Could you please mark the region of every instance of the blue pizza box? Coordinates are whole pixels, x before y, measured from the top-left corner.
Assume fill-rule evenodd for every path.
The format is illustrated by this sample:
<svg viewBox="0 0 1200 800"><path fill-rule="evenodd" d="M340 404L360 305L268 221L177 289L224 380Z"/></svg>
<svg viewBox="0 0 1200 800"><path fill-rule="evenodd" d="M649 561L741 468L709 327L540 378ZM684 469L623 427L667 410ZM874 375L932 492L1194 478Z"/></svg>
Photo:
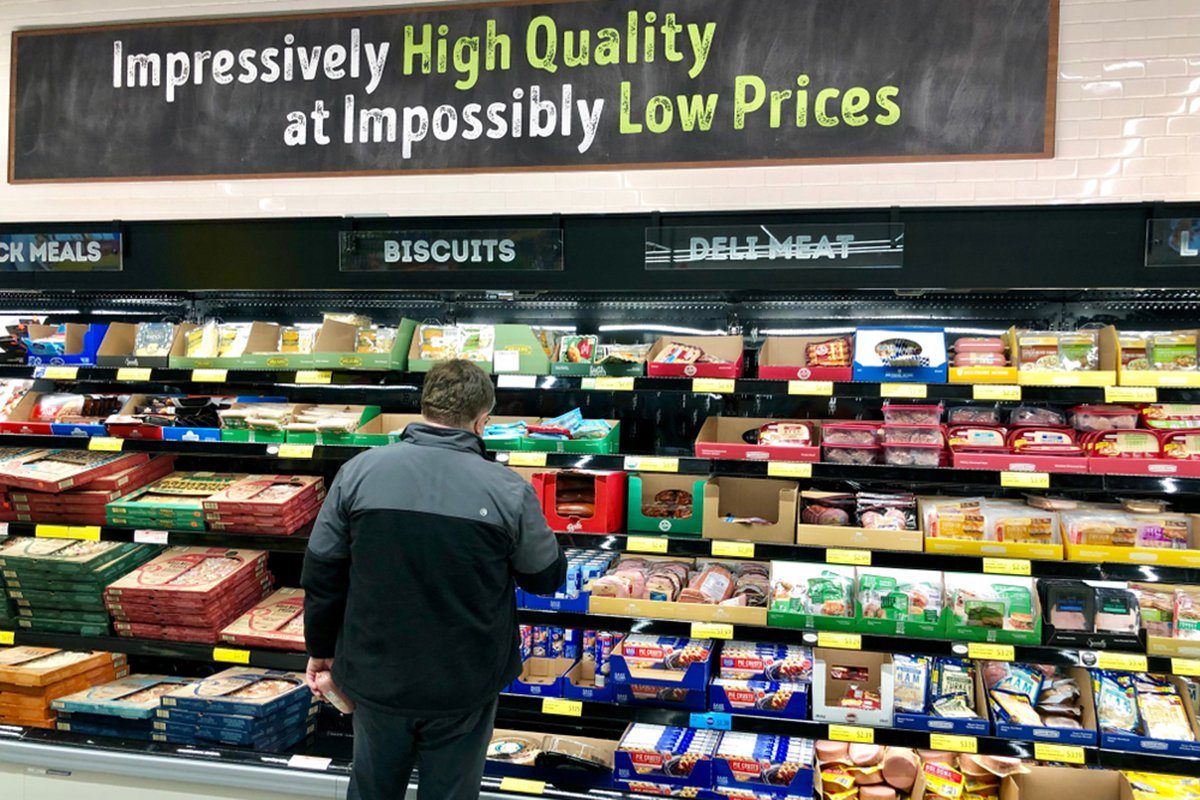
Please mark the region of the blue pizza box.
<svg viewBox="0 0 1200 800"><path fill-rule="evenodd" d="M149 742L153 740L154 732L148 719L141 727L125 728L99 724L64 721L60 719L56 722L56 730L89 736L124 739Z"/></svg>
<svg viewBox="0 0 1200 800"><path fill-rule="evenodd" d="M893 727L910 730L925 731L936 733L979 736L984 735L990 735L990 725L987 719L955 718L950 718L896 711L893 716Z"/></svg>
<svg viewBox="0 0 1200 800"><path fill-rule="evenodd" d="M107 718L122 718L132 720L150 720L160 706L160 696L149 691L162 685L181 686L191 683L191 679L174 676L150 675L132 675L53 700L51 707L60 713L60 719L65 715L86 714Z"/></svg>
<svg viewBox="0 0 1200 800"><path fill-rule="evenodd" d="M213 714L264 717L297 702L297 694L311 698L311 694L304 681L304 677L298 673L249 667L233 667L170 692L162 697L163 707L207 712Z"/></svg>
<svg viewBox="0 0 1200 800"><path fill-rule="evenodd" d="M565 675L576 663L576 659L563 657L542 657L532 656L523 661L522 672L508 687L508 693L513 694L530 696L562 698L565 680Z"/></svg>
<svg viewBox="0 0 1200 800"><path fill-rule="evenodd" d="M751 793L756 797L787 798L811 798L813 788L813 741L804 738L742 732L725 732L712 759L714 787L720 792L731 790L741 793Z"/></svg>
<svg viewBox="0 0 1200 800"><path fill-rule="evenodd" d="M166 441L191 441L212 442L221 440L221 430L217 428L177 427L163 427L162 432L162 438Z"/></svg>
<svg viewBox="0 0 1200 800"><path fill-rule="evenodd" d="M178 723L208 727L218 727L233 731L253 731L270 723L277 716L262 717L216 714L173 708L160 708L156 714L159 719ZM295 721L311 718L318 713L319 708L317 704L297 703L294 708L283 709L279 718Z"/></svg>
<svg viewBox="0 0 1200 800"><path fill-rule="evenodd" d="M522 592L522 599L519 603L521 607L532 610L543 610L560 612L587 613L590 596L590 592L580 592L577 597L569 597L541 596Z"/></svg>
<svg viewBox="0 0 1200 800"><path fill-rule="evenodd" d="M811 688L809 682L783 683L759 679L739 680L718 678L713 680L709 692L710 709L717 712L753 716L801 720L808 719Z"/></svg>
<svg viewBox="0 0 1200 800"><path fill-rule="evenodd" d="M639 723L632 723L627 728L614 754L614 778L620 784L648 784L686 789L711 789L713 785L712 758L720 738L720 731Z"/></svg>
<svg viewBox="0 0 1200 800"><path fill-rule="evenodd" d="M683 637L631 634L613 649L610 665L610 676L620 691L622 686L634 684L672 689L694 690L703 694L709 683L714 646L712 640ZM683 669L671 668L679 665L686 665Z"/></svg>

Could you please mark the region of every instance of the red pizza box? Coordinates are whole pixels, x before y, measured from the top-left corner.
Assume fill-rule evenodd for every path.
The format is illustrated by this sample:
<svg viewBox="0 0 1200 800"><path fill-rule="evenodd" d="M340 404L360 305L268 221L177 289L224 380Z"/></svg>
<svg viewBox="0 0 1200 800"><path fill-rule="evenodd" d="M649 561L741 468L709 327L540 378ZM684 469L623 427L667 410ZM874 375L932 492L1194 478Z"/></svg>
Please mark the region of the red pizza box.
<svg viewBox="0 0 1200 800"><path fill-rule="evenodd" d="M219 628L195 628L179 626L169 626L144 623L134 623L128 628L117 627L116 631L119 637L160 640L216 645L220 642Z"/></svg>
<svg viewBox="0 0 1200 800"><path fill-rule="evenodd" d="M222 587L219 591L203 596L180 596L167 593L132 593L116 597L105 593L104 600L111 611L130 613L143 609L159 613L184 613L193 614L202 613L210 607L222 603L235 602L241 594L268 589L273 585L273 575L265 569L246 578Z"/></svg>
<svg viewBox="0 0 1200 800"><path fill-rule="evenodd" d="M119 491L129 493L171 473L174 469L175 455L156 455L145 463L110 475L99 478L88 485L87 489Z"/></svg>
<svg viewBox="0 0 1200 800"><path fill-rule="evenodd" d="M214 597L249 574L258 574L265 570L267 554L262 551L196 547L170 547L159 556L108 586L105 595L118 600L127 592L134 596L149 595L156 597Z"/></svg>
<svg viewBox="0 0 1200 800"><path fill-rule="evenodd" d="M245 646L305 651L305 643L303 626L304 594L303 589L291 588L281 588L260 602L220 632L222 641Z"/></svg>
<svg viewBox="0 0 1200 800"><path fill-rule="evenodd" d="M195 608L166 608L149 604L112 604L107 606L110 614L114 620L122 622L141 622L210 625L231 616L235 617L270 593L273 582L267 581L260 585L250 585L216 601L207 605L203 609Z"/></svg>
<svg viewBox="0 0 1200 800"><path fill-rule="evenodd" d="M766 337L758 353L758 378L768 380L786 380L848 382L852 380L853 335L849 334L842 336L826 336ZM810 347L817 358L838 361L833 356L844 352L845 366L823 366L811 364L808 358Z"/></svg>
<svg viewBox="0 0 1200 800"><path fill-rule="evenodd" d="M147 462L150 456L145 453L114 453L79 450L44 450L33 452L27 456L0 462L0 484L56 493L83 486L97 479Z"/></svg>
<svg viewBox="0 0 1200 800"><path fill-rule="evenodd" d="M217 512L206 512L206 514L214 514L215 518L211 517L205 520L213 530L236 530L243 527L255 530L294 530L314 520L320 512L320 503L309 506L296 512L272 516L244 515L240 514L224 515Z"/></svg>
<svg viewBox="0 0 1200 800"><path fill-rule="evenodd" d="M297 505L304 505L325 489L323 479L318 476L278 475L259 475L247 477L204 500L204 510L226 513L269 514Z"/></svg>
<svg viewBox="0 0 1200 800"><path fill-rule="evenodd" d="M536 473L532 477L533 485L543 504L543 511L551 528L557 531L591 533L607 533L623 530L625 523L626 492L627 488L625 472L597 472L561 471ZM590 484L590 495L593 499L591 516L561 516L558 512L560 495L564 496L582 481Z"/></svg>
<svg viewBox="0 0 1200 800"><path fill-rule="evenodd" d="M306 497L303 501L268 511L261 509L239 509L223 508L217 509L205 508L205 520L217 522L228 522L232 520L250 520L260 524L276 519L308 517L315 517L324 501L324 493L317 493Z"/></svg>

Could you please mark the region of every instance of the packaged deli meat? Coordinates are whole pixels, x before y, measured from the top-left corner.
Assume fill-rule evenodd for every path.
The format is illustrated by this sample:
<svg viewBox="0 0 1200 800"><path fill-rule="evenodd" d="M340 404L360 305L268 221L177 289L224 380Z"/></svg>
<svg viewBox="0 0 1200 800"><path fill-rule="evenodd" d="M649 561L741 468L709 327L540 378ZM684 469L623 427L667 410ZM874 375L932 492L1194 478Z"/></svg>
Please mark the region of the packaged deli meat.
<svg viewBox="0 0 1200 800"><path fill-rule="evenodd" d="M1077 430L1086 432L1119 429L1132 429L1137 427L1140 412L1135 407L1107 404L1085 404L1071 408L1068 413L1069 424Z"/></svg>

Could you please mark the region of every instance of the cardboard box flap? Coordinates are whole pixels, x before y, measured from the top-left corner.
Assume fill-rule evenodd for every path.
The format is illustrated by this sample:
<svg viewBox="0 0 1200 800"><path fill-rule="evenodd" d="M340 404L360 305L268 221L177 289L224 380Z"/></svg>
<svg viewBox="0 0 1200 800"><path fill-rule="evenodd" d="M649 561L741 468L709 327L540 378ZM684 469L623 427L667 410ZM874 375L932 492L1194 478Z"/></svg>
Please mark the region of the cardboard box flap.
<svg viewBox="0 0 1200 800"><path fill-rule="evenodd" d="M114 322L110 324L97 352L97 356L127 356L133 354L138 325L129 323Z"/></svg>
<svg viewBox="0 0 1200 800"><path fill-rule="evenodd" d="M792 481L769 479L732 478L712 478L705 487L705 503L714 503L718 519L730 515L741 517L760 517L774 524L780 521L782 507L789 502L795 504L799 485Z"/></svg>

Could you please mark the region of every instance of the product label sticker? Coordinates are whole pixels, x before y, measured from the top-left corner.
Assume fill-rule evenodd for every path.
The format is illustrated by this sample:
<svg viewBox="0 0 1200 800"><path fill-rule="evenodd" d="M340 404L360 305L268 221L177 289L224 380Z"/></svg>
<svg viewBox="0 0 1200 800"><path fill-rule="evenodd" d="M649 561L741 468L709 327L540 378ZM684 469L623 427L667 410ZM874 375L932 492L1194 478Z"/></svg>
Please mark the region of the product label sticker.
<svg viewBox="0 0 1200 800"><path fill-rule="evenodd" d="M874 744L874 729L855 726L831 724L828 728L828 739L853 743Z"/></svg>
<svg viewBox="0 0 1200 800"><path fill-rule="evenodd" d="M978 739L974 736L958 735L931 733L929 749L947 752L957 752L973 754L978 753Z"/></svg>
<svg viewBox="0 0 1200 800"><path fill-rule="evenodd" d="M1104 391L1106 403L1157 403L1157 389L1153 387L1113 386L1105 386Z"/></svg>
<svg viewBox="0 0 1200 800"><path fill-rule="evenodd" d="M1196 677L1200 676L1200 660L1183 658L1171 658L1171 672L1176 675Z"/></svg>
<svg viewBox="0 0 1200 800"><path fill-rule="evenodd" d="M319 771L326 771L332 765L332 759L328 758L296 754L291 756L286 764L289 768Z"/></svg>
<svg viewBox="0 0 1200 800"><path fill-rule="evenodd" d="M214 647L212 654L212 660L216 662L246 665L250 664L250 652L247 650L234 648Z"/></svg>
<svg viewBox="0 0 1200 800"><path fill-rule="evenodd" d="M692 622L690 634L692 638L709 639L723 639L728 640L733 638L734 634L734 629L732 624L726 623Z"/></svg>
<svg viewBox="0 0 1200 800"><path fill-rule="evenodd" d="M1125 671L1132 672L1148 672L1148 657L1142 654L1101 651L1096 651L1094 655L1096 667L1103 670Z"/></svg>
<svg viewBox="0 0 1200 800"><path fill-rule="evenodd" d="M713 540L711 547L711 552L714 557L754 558L755 552L755 545L751 542L739 542L733 541Z"/></svg>
<svg viewBox="0 0 1200 800"><path fill-rule="evenodd" d="M89 438L88 449L92 451L119 452L123 449L124 440L120 438L104 436L95 436Z"/></svg>
<svg viewBox="0 0 1200 800"><path fill-rule="evenodd" d="M973 399L981 401L1018 401L1022 399L1022 387L1015 385L985 384L974 385L972 391Z"/></svg>
<svg viewBox="0 0 1200 800"><path fill-rule="evenodd" d="M862 638L861 634L851 633L842 633L826 631L819 631L817 635L817 647L839 649L858 650L862 650Z"/></svg>
<svg viewBox="0 0 1200 800"><path fill-rule="evenodd" d="M726 394L735 392L735 380L731 379L699 378L695 378L692 382L692 391L695 393L705 393Z"/></svg>
<svg viewBox="0 0 1200 800"><path fill-rule="evenodd" d="M626 542L626 551L633 552L664 554L668 552L669 540L665 538L637 536L628 536Z"/></svg>
<svg viewBox="0 0 1200 800"><path fill-rule="evenodd" d="M535 795L540 795L544 794L546 786L545 782L537 780L507 776L502 778L500 785L500 792L510 792Z"/></svg>
<svg viewBox="0 0 1200 800"><path fill-rule="evenodd" d="M1011 662L1015 660L1015 649L1013 645L978 642L970 642L967 647L968 657L973 660L990 660Z"/></svg>
<svg viewBox="0 0 1200 800"><path fill-rule="evenodd" d="M0 645L9 646L14 645L15 641L15 632L12 631L0 630Z"/></svg>
<svg viewBox="0 0 1200 800"><path fill-rule="evenodd" d="M731 715L727 713L709 712L690 713L690 722L689 727L696 729L707 729L728 731L732 729L732 722Z"/></svg>
<svg viewBox="0 0 1200 800"><path fill-rule="evenodd" d="M1073 764L1085 764L1085 759L1084 749L1080 746L1062 745L1048 743L1036 742L1034 746L1035 759L1039 761L1046 761Z"/></svg>
<svg viewBox="0 0 1200 800"><path fill-rule="evenodd" d="M520 371L520 352L516 350L495 350L493 358L493 368L496 373L514 373Z"/></svg>
<svg viewBox="0 0 1200 800"><path fill-rule="evenodd" d="M880 398L926 399L928 392L928 388L926 384L916 383L880 383Z"/></svg>
<svg viewBox="0 0 1200 800"><path fill-rule="evenodd" d="M860 566L870 566L872 562L871 559L871 551L866 550L830 548L826 550L826 563L833 564Z"/></svg>
<svg viewBox="0 0 1200 800"><path fill-rule="evenodd" d="M133 539L134 543L164 545L169 544L169 532L164 530L136 530L133 535Z"/></svg>
<svg viewBox="0 0 1200 800"><path fill-rule="evenodd" d="M332 381L332 372L327 370L301 370L296 372L295 377L295 383L299 384L322 385L329 385Z"/></svg>
<svg viewBox="0 0 1200 800"><path fill-rule="evenodd" d="M64 525L37 524L35 527L35 537L40 538L66 539L71 538L69 527Z"/></svg>
<svg viewBox="0 0 1200 800"><path fill-rule="evenodd" d="M121 368L117 370L116 380L127 382L143 382L151 380L152 372L151 368Z"/></svg>
<svg viewBox="0 0 1200 800"><path fill-rule="evenodd" d="M542 706L542 713L546 714L566 716L581 717L583 708L582 701L548 697L543 699Z"/></svg>
<svg viewBox="0 0 1200 800"><path fill-rule="evenodd" d="M524 375L505 374L497 376L497 387L503 389L534 389L537 385L537 377L533 375Z"/></svg>
<svg viewBox="0 0 1200 800"><path fill-rule="evenodd" d="M94 541L99 541L101 537L101 528L98 526L72 526L68 528L68 538L81 540Z"/></svg>
<svg viewBox="0 0 1200 800"><path fill-rule="evenodd" d="M1050 477L1048 473L1036 472L1001 471L1000 476L1000 483L1002 487L1009 488L1038 489L1050 489Z"/></svg>
<svg viewBox="0 0 1200 800"><path fill-rule="evenodd" d="M780 462L772 461L768 463L767 472L768 476L772 477L789 478L801 478L806 479L812 477L813 469L813 464L806 462Z"/></svg>
<svg viewBox="0 0 1200 800"><path fill-rule="evenodd" d="M679 469L679 459L674 457L627 456L624 459L624 470L629 471L678 473Z"/></svg>
<svg viewBox="0 0 1200 800"><path fill-rule="evenodd" d="M547 463L547 453L543 452L509 452L507 462L509 466L538 467L544 467Z"/></svg>
<svg viewBox="0 0 1200 800"><path fill-rule="evenodd" d="M62 380L66 381L75 380L78 375L78 367L70 366L47 366L36 369L34 375L35 378L42 378L50 380Z"/></svg>
<svg viewBox="0 0 1200 800"><path fill-rule="evenodd" d="M312 459L314 454L315 446L310 444L285 443L278 446L277 456L282 459Z"/></svg>
<svg viewBox="0 0 1200 800"><path fill-rule="evenodd" d="M983 562L983 572L989 574L1020 576L1030 576L1032 569L1031 561L1027 559L1016 559L984 557Z"/></svg>
<svg viewBox="0 0 1200 800"><path fill-rule="evenodd" d="M585 390L612 391L633 391L634 387L634 377L596 377L594 378L583 378L581 382L581 388Z"/></svg>
<svg viewBox="0 0 1200 800"><path fill-rule="evenodd" d="M228 370L222 369L195 369L192 373L192 382L199 382L222 383L227 381Z"/></svg>
<svg viewBox="0 0 1200 800"><path fill-rule="evenodd" d="M788 382L788 391L789 395L805 396L832 396L834 389L834 383L829 381L814 381L792 380Z"/></svg>

